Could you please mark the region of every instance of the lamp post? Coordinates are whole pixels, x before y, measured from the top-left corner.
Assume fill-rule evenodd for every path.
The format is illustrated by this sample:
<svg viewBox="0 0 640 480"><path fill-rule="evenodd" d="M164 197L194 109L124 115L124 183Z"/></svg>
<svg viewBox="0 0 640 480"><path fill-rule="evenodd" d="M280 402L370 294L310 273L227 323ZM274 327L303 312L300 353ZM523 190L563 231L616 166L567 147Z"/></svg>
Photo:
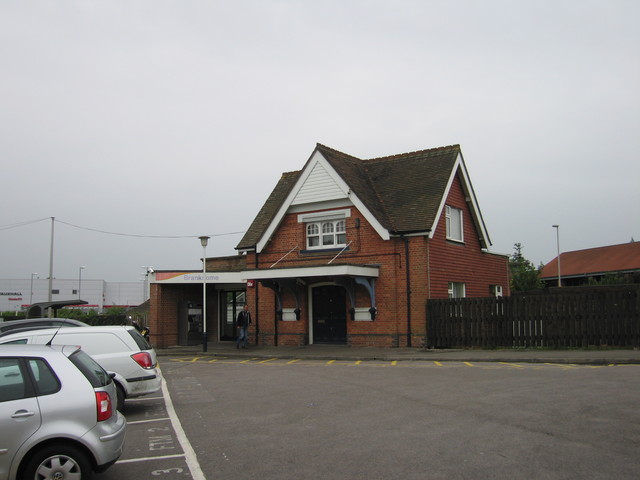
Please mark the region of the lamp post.
<svg viewBox="0 0 640 480"><path fill-rule="evenodd" d="M31 305L33 304L32 299L33 301L33 282L34 276L38 275L37 272L33 272L35 273L31 273L31 277L30 296L30 300L29 304Z"/></svg>
<svg viewBox="0 0 640 480"><path fill-rule="evenodd" d="M79 269L79 280L78 295L78 299L81 300L81 284L82 274L82 270L86 268L85 266L80 266Z"/></svg>
<svg viewBox="0 0 640 480"><path fill-rule="evenodd" d="M561 267L560 252L559 231L559 225L553 225L552 227L556 229L557 245L557 273L558 277L557 281L558 283L557 287L561 287Z"/></svg>
<svg viewBox="0 0 640 480"><path fill-rule="evenodd" d="M154 273L154 269L153 266L141 266L141 268L145 269L144 277L142 278L143 282L143 302L146 301L149 297L149 274Z"/></svg>
<svg viewBox="0 0 640 480"><path fill-rule="evenodd" d="M203 320L203 352L207 352L207 327L206 304L206 248L210 237L206 236L199 236L203 250L203 308L202 312Z"/></svg>
<svg viewBox="0 0 640 480"><path fill-rule="evenodd" d="M52 303L52 298L53 290L52 288L53 284L52 282L53 278L53 262L54 240L54 229L55 217L51 217L51 227L50 244L49 267L48 290L48 301ZM48 309L47 318L54 318L54 309L50 306Z"/></svg>

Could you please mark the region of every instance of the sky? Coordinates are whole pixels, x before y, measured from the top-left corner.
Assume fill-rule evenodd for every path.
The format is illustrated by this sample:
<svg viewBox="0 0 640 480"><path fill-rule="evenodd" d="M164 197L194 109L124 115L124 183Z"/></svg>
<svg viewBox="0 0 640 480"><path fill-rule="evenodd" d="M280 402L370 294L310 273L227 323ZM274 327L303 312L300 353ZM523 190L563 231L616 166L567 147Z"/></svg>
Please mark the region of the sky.
<svg viewBox="0 0 640 480"><path fill-rule="evenodd" d="M48 278L53 225L53 275L57 278L82 278L121 282L142 281L146 266L159 270L200 270L203 251L197 236L211 235L206 256L235 255L235 247L283 173L301 169L318 143L366 159L459 143L495 252L510 255L519 242L524 256L536 266L553 260L559 250L570 251L640 240L640 2L621 0L440 0L324 0L320 2L285 0L101 0L0 1L0 279Z"/></svg>

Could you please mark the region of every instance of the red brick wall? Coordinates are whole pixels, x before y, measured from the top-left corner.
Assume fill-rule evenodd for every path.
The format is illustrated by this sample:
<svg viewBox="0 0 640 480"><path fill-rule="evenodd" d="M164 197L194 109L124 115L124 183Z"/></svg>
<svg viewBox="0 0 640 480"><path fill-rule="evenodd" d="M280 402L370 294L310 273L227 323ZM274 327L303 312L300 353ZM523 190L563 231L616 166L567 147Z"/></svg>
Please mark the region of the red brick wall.
<svg viewBox="0 0 640 480"><path fill-rule="evenodd" d="M158 284L150 284L150 311L149 316L150 338L152 345L161 348L178 344L178 320L177 315L178 307L178 303L181 297L181 292L177 287Z"/></svg>
<svg viewBox="0 0 640 480"><path fill-rule="evenodd" d="M426 304L429 298L447 298L449 281L465 283L467 297L485 297L489 295L489 285L503 285L504 295L508 295L508 257L489 254L482 251L460 181L456 178L446 203L463 210L464 224L464 244L447 241L444 211L439 221L433 240L421 236L383 240L355 207L351 207L351 217L346 218L348 249L332 261L332 265L349 264L378 265L380 274L375 287L377 314L375 321L353 321L347 313L347 332L349 344L355 346L408 346L408 317L411 316L411 346L421 346L426 332ZM258 256L258 268L265 269L278 262L274 268L325 265L336 256L337 252L302 253L306 247L305 225L298 222L298 213L286 216L268 244ZM276 304L274 292L256 282L256 287L248 290L248 296L251 306L257 291L259 298L259 341L264 344L274 344L277 329L278 345L300 345L308 341L309 330L308 287L301 287L299 294L302 312L300 321L276 321ZM359 286L356 290L356 306L369 308L370 299L364 288ZM407 270L406 247L409 251L410 277L410 314L407 308ZM295 297L286 291L283 295L283 308L296 308ZM253 269L256 265L255 255L249 253L246 266Z"/></svg>
<svg viewBox="0 0 640 480"><path fill-rule="evenodd" d="M381 275L376 281L376 302L378 311L375 321L352 321L347 313L347 331L351 345L374 345L395 346L406 343L406 313L404 243L399 238L384 242L357 209L351 208L351 217L346 218L349 249L333 260L332 265L349 264L379 265ZM325 265L336 256L337 252L321 253L304 253L306 237L305 226L297 221L297 213L286 216L272 239L258 257L259 268L267 268L279 261L276 268L287 268L301 266ZM302 313L300 321L281 321L275 324L275 307L274 291L258 285L260 301L260 338L267 344L273 344L273 335L277 327L279 345L299 345L308 340L309 330L308 289L305 285L299 292ZM356 307L371 307L369 295L363 287L356 286ZM295 297L286 291L283 296L283 308L296 308ZM252 253L246 261L249 268L255 266L255 258ZM410 245L417 241L424 243L422 238L410 239ZM296 250L285 257L284 255L297 246Z"/></svg>
<svg viewBox="0 0 640 480"><path fill-rule="evenodd" d="M431 298L448 298L448 282L458 282L465 283L466 297L486 297L490 295L490 285L501 285L505 296L509 294L508 257L483 252L472 219L471 212L460 183L457 179L453 184L446 202L450 206L461 209L463 213L464 243L453 242L446 239L446 217L444 211L439 221L433 238L429 243L429 254L431 270L430 280L431 290Z"/></svg>

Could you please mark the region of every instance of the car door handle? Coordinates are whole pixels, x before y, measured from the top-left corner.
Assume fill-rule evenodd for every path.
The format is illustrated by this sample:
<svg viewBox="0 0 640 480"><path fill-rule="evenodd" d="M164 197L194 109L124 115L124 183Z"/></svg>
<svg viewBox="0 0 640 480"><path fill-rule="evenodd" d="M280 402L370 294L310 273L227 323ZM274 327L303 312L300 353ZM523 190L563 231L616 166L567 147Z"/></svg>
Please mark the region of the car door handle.
<svg viewBox="0 0 640 480"><path fill-rule="evenodd" d="M33 416L35 415L35 412L31 411L23 410L18 410L10 417L13 418L23 418Z"/></svg>

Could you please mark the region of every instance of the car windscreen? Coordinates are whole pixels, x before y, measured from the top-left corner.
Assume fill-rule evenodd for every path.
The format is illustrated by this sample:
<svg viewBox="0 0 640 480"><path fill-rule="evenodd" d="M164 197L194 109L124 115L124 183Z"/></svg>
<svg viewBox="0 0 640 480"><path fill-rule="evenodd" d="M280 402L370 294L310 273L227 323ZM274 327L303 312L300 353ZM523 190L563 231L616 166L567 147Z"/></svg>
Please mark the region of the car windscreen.
<svg viewBox="0 0 640 480"><path fill-rule="evenodd" d="M129 329L131 330L127 330L141 350L151 350L152 348L148 341L136 330L134 329Z"/></svg>
<svg viewBox="0 0 640 480"><path fill-rule="evenodd" d="M81 350L78 350L68 357L72 363L78 368L89 381L94 388L104 387L109 384L112 380L108 373L92 358L88 354Z"/></svg>

